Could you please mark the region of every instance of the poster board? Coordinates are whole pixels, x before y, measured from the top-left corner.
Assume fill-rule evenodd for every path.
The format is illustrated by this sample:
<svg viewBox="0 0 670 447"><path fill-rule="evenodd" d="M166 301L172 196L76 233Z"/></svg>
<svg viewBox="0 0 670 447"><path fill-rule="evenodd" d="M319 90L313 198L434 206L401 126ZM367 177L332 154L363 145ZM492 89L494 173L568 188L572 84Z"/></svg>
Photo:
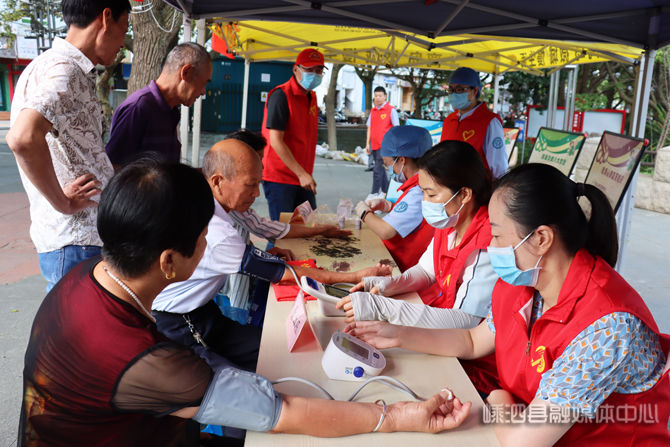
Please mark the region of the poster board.
<svg viewBox="0 0 670 447"><path fill-rule="evenodd" d="M415 126L422 127L428 130L431 136L434 145L440 142L442 130L443 121L426 120L420 119L408 118L405 123L407 125L411 125Z"/></svg>
<svg viewBox="0 0 670 447"><path fill-rule="evenodd" d="M529 163L541 163L553 166L562 172L565 176L570 176L582 147L585 140L585 135L581 133L570 132L542 127L539 131L529 159Z"/></svg>
<svg viewBox="0 0 670 447"><path fill-rule="evenodd" d="M511 161L514 152L514 148L517 140L520 134L520 129L515 127L511 128L503 128L504 134L504 140L509 162Z"/></svg>
<svg viewBox="0 0 670 447"><path fill-rule="evenodd" d="M641 139L605 131L602 136L584 183L590 184L599 188L607 197L615 213L616 212L638 166L648 143Z"/></svg>

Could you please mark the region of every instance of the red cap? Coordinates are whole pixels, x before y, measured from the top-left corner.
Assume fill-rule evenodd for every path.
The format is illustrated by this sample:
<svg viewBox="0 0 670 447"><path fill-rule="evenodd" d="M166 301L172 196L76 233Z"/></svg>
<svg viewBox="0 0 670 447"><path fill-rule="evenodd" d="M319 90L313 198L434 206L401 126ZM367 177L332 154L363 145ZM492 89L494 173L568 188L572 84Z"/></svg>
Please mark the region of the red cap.
<svg viewBox="0 0 670 447"><path fill-rule="evenodd" d="M317 50L313 48L308 48L301 51L297 57L296 64L305 67L324 66L324 57L322 53Z"/></svg>

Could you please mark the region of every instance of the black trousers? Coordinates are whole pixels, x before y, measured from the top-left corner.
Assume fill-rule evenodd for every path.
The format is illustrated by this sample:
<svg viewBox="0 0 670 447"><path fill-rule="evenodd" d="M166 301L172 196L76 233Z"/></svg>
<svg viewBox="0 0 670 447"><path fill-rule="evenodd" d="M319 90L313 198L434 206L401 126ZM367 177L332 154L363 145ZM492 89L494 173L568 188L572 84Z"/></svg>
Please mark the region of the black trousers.
<svg viewBox="0 0 670 447"><path fill-rule="evenodd" d="M190 348L205 360L213 369L232 365L255 373L262 331L260 327L248 325L242 325L224 316L214 301L209 301L207 304L186 314L153 311L158 329L161 333L173 341ZM205 347L197 342L187 322L186 317L189 319L195 330L199 332L208 347Z"/></svg>

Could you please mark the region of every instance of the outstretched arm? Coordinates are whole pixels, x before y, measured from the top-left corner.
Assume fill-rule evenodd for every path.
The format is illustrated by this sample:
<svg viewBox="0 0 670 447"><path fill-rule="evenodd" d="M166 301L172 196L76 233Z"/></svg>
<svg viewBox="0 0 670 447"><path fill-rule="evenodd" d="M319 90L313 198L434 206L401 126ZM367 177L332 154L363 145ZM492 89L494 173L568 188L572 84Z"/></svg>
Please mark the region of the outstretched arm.
<svg viewBox="0 0 670 447"><path fill-rule="evenodd" d="M345 327L345 332L350 333L380 349L399 347L424 353L468 359L480 358L492 353L495 346L495 335L489 328L485 320L473 329L430 329L391 325L385 322L362 321L351 323Z"/></svg>
<svg viewBox="0 0 670 447"><path fill-rule="evenodd" d="M382 276L391 274L391 267L387 265L377 264L376 266L353 272L336 272L327 270L304 267L296 266L292 266L298 277L307 276L325 284L344 283L355 283L360 281L364 276ZM282 282L287 281L294 281L294 277L287 267L282 278Z"/></svg>

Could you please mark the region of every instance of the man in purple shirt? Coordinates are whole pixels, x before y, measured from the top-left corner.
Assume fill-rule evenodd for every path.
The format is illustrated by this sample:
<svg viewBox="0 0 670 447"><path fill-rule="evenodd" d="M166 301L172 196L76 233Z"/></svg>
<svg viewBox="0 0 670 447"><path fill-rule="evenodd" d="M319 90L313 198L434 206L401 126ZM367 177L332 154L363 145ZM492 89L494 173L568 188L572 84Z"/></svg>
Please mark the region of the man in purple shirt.
<svg viewBox="0 0 670 447"><path fill-rule="evenodd" d="M205 93L205 88L212 76L212 64L209 55L204 47L195 43L182 43L171 50L167 56L160 75L156 81L130 95L118 108L113 116L109 141L106 146L106 151L115 168L135 159L142 152L157 152L166 160L177 162L180 160L181 143L177 137L177 127L180 117L178 105L192 106L196 99Z"/></svg>

